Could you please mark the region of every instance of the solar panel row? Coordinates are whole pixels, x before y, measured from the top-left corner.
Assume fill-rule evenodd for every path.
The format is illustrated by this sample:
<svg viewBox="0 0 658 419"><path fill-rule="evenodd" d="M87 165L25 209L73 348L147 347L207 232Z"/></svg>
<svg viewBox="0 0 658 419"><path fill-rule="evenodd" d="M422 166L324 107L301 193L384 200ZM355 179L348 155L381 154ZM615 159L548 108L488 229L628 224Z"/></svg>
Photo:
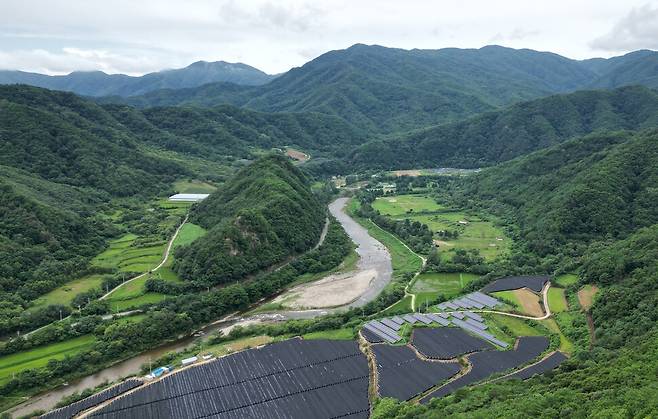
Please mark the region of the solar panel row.
<svg viewBox="0 0 658 419"><path fill-rule="evenodd" d="M213 416L238 417L331 417L350 415L368 417L368 382L369 372L366 360L355 341L307 341L293 339L230 355L196 367L181 371L116 400L94 413L93 417L116 418L193 418Z"/></svg>
<svg viewBox="0 0 658 419"><path fill-rule="evenodd" d="M469 360L473 366L469 372L439 388L421 399L421 403L427 403L433 398L438 397L442 397L455 391L460 388L476 383L496 373L501 372L517 367L526 363L537 357L548 348L549 344L548 338L541 336L534 336L532 337L520 337L515 350L511 351L485 351L479 352L469 355Z"/></svg>
<svg viewBox="0 0 658 419"><path fill-rule="evenodd" d="M452 323L477 335L482 337L487 340L503 348L507 348L508 344L496 338L492 335L484 331L480 328L472 325L464 321L457 319L453 319Z"/></svg>
<svg viewBox="0 0 658 419"><path fill-rule="evenodd" d="M414 330L412 336L412 345L422 354L427 358L447 360L468 353L485 350L493 349L492 345L481 339L470 335L462 329L453 327L447 327L443 328L423 328Z"/></svg>
<svg viewBox="0 0 658 419"><path fill-rule="evenodd" d="M52 411L41 416L41 418L52 419L69 419L82 412L100 404L130 390L131 390L144 384L141 380L132 378L133 379L128 379L118 384L108 388L98 393L79 401L73 403L69 405Z"/></svg>

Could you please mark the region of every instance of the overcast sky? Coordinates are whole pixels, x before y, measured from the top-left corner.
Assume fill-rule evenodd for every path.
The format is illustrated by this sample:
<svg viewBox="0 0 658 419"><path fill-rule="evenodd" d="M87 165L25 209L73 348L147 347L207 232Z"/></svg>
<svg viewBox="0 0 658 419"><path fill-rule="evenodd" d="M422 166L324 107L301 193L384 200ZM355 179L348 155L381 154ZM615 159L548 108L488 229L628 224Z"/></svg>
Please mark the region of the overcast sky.
<svg viewBox="0 0 658 419"><path fill-rule="evenodd" d="M271 73L277 73L302 64L329 50L346 48L355 43L378 44L391 47L436 49L447 47L476 48L490 44L557 52L571 58L609 57L638 49L658 49L658 1L612 0L553 0L549 1L463 0L396 0L342 0L326 1L292 0L264 1L250 0L0 0L0 68L62 74L77 70L102 70L109 73L141 74L162 69L183 67L197 60L243 62Z"/></svg>

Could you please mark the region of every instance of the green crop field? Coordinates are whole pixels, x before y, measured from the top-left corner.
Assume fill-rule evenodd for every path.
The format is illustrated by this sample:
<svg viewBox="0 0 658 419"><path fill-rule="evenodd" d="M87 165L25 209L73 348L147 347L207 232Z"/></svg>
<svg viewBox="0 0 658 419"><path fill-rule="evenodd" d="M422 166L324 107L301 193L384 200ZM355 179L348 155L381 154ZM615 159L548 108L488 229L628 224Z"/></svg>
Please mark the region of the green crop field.
<svg viewBox="0 0 658 419"><path fill-rule="evenodd" d="M566 287L577 283L579 278L576 274L564 274L555 278L555 282L560 286L562 287Z"/></svg>
<svg viewBox="0 0 658 419"><path fill-rule="evenodd" d="M92 259L92 264L96 266L108 268L116 268L120 271L125 272L145 272L155 267L161 261L166 245L166 241L158 241L141 245L136 245L137 236L129 233L117 239L111 241L109 248Z"/></svg>
<svg viewBox="0 0 658 419"><path fill-rule="evenodd" d="M52 304L58 304L69 305L76 295L101 286L103 279L103 275L97 274L92 274L69 282L40 297L34 301L34 307L40 307Z"/></svg>
<svg viewBox="0 0 658 419"><path fill-rule="evenodd" d="M174 183L174 190L178 193L209 194L213 192L217 189L215 186L203 181L191 179L185 180L179 180Z"/></svg>
<svg viewBox="0 0 658 419"><path fill-rule="evenodd" d="M45 367L50 359L63 359L64 357L73 355L91 347L95 341L94 335L86 335L80 337L36 348L18 353L0 357L0 384L3 384L10 380L14 374L27 369Z"/></svg>
<svg viewBox="0 0 658 419"><path fill-rule="evenodd" d="M172 246L173 248L189 244L198 238L206 234L206 230L202 227L192 223L187 223L182 226L179 233L174 241Z"/></svg>
<svg viewBox="0 0 658 419"><path fill-rule="evenodd" d="M521 304L513 290L507 291L500 291L492 293L492 296L510 305L520 312L524 312Z"/></svg>
<svg viewBox="0 0 658 419"><path fill-rule="evenodd" d="M548 301L551 312L556 313L562 312L567 310L567 302L565 296L565 289L559 288L551 287L548 292Z"/></svg>
<svg viewBox="0 0 658 419"><path fill-rule="evenodd" d="M412 298L409 294L399 301L385 310L380 313L386 316L397 314L402 314L411 312L411 302Z"/></svg>
<svg viewBox="0 0 658 419"><path fill-rule="evenodd" d="M446 208L437 203L435 199L428 196L418 195L395 195L397 196L381 197L377 198L373 204L373 208L379 211L381 214L393 216L405 215L410 213L419 212L435 212Z"/></svg>
<svg viewBox="0 0 658 419"><path fill-rule="evenodd" d="M439 294L443 294L445 297L450 298L457 296L468 283L478 278L478 276L470 273L442 273L428 272L419 275L411 288L410 292L416 294L418 303L422 304L425 298L432 299L436 298Z"/></svg>
<svg viewBox="0 0 658 419"><path fill-rule="evenodd" d="M489 221L477 215L447 208L435 202L433 198L421 195L396 195L398 196L378 197L372 206L381 213L400 220L407 218L413 221L417 221L427 225L435 235L436 242L441 252L448 254L453 250L458 248L479 250L480 254L488 260L492 260L509 249L511 241L500 227ZM443 231L458 232L458 238L442 238L437 233Z"/></svg>

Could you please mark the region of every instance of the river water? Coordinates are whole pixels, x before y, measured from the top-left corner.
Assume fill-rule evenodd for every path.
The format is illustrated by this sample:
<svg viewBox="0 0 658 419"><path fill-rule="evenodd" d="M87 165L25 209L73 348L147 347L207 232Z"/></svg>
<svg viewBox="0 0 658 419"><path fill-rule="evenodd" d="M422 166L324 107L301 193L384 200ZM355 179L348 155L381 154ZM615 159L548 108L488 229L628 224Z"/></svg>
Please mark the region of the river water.
<svg viewBox="0 0 658 419"><path fill-rule="evenodd" d="M350 198L338 198L329 205L329 211L341 224L348 235L358 246L356 250L360 257L357 263L357 270L376 270L376 275L368 289L357 299L346 306L324 310L322 309L278 312L274 314L262 314L246 317L228 316L201 329L206 335L221 330L226 332L236 325L267 321L293 319L309 319L347 308L362 306L376 298L392 278L392 267L390 255L384 245L369 235L367 230L345 213L345 206ZM64 397L99 385L105 382L113 382L138 373L143 366L169 352L180 352L192 345L196 338L192 337L185 337L176 341L148 351L93 374L77 380L53 390L34 397L10 410L11 414L15 417L26 415L36 410L50 410Z"/></svg>

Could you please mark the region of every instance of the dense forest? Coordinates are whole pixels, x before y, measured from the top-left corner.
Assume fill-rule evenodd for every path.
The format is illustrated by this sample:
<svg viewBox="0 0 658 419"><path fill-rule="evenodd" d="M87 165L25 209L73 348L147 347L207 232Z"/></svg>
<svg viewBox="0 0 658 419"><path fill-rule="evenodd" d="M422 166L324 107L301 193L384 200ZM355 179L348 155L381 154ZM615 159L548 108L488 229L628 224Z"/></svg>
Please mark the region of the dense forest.
<svg viewBox="0 0 658 419"><path fill-rule="evenodd" d="M229 104L267 112L317 112L339 116L351 124L372 133L389 133L412 130L458 120L517 102L554 94L590 88L613 88L634 84L658 87L655 76L656 52L644 51L610 59L576 61L555 54L524 49L519 50L492 45L477 49L403 50L375 45L357 44L344 50L330 51L298 68L293 69L262 86L239 86L228 83L215 83L192 88L159 90L125 99L108 99L141 107L190 105L207 107Z"/></svg>
<svg viewBox="0 0 658 419"><path fill-rule="evenodd" d="M306 177L283 156L271 155L260 159L240 171L220 189L197 206L191 215L191 221L208 229L208 234L194 242L189 246L178 249L175 255L175 269L183 278L209 286L233 281L280 262L291 255L308 250L317 242L324 224L326 211L312 192Z"/></svg>
<svg viewBox="0 0 658 419"><path fill-rule="evenodd" d="M558 95L516 104L502 110L491 112L458 122L420 130L403 135L369 142L355 149L349 158L352 167L389 169L394 168L463 167L475 168L489 166L584 135L598 131L621 130L639 130L658 126L658 93L645 87L634 86L608 91L582 91L570 94Z"/></svg>
<svg viewBox="0 0 658 419"><path fill-rule="evenodd" d="M655 203L658 180L658 133L652 130L640 133L623 132L592 135L560 144L484 171L472 177L451 182L446 186L455 201L496 212L515 226L516 245L508 262L512 266L525 266L526 271L546 272L577 271L580 279L574 290L585 284L595 284L601 289L591 310L595 334L592 350L580 349L559 370L524 382L510 381L473 387L424 405L397 402L389 398L377 402L373 418L443 417L466 418L512 417L525 416L550 418L565 417L655 417L658 413L656 377L658 354L658 216Z"/></svg>

